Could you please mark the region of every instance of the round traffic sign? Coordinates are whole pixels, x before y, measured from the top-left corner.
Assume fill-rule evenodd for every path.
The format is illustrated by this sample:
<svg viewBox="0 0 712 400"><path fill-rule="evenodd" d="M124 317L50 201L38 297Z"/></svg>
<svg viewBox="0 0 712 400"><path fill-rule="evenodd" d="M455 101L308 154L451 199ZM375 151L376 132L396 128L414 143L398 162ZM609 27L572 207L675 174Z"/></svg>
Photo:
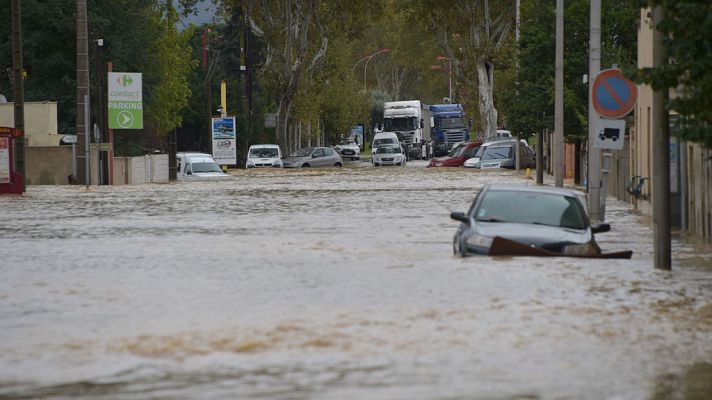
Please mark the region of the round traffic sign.
<svg viewBox="0 0 712 400"><path fill-rule="evenodd" d="M599 114L605 117L612 118L622 117L629 113L633 108L637 99L637 88L635 84L623 76L621 69L609 69L600 72L593 82L592 93L592 100L594 108Z"/></svg>

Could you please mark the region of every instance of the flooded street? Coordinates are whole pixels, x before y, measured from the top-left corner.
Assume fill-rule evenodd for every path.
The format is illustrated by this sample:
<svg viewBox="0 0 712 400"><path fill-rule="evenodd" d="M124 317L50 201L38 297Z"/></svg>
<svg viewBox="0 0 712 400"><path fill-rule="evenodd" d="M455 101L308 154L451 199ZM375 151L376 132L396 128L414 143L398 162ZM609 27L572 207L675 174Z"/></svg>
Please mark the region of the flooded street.
<svg viewBox="0 0 712 400"><path fill-rule="evenodd" d="M461 169L426 169L421 161L404 168L373 168L364 163L340 169L238 170L226 181L112 187L30 186L25 197L0 197L0 398L166 399L258 398L263 399L703 399L712 396L712 256L710 248L675 237L673 272L654 271L652 257L652 226L649 219L623 203L608 200L607 215L612 231L596 236L603 251L634 250L633 260L453 257L451 241L458 224L449 218L450 211L467 211L477 190L488 182L534 183L511 171L484 172Z"/></svg>

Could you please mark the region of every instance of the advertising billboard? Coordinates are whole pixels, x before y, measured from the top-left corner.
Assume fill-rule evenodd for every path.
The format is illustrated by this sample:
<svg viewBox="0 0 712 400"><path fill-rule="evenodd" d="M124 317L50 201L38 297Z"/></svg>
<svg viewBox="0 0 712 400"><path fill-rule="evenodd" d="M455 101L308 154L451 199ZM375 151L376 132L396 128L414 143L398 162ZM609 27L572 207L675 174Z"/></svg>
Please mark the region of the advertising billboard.
<svg viewBox="0 0 712 400"><path fill-rule="evenodd" d="M237 163L236 150L236 132L235 117L224 117L222 118L212 118L212 154L214 159L218 164L227 165L233 165Z"/></svg>

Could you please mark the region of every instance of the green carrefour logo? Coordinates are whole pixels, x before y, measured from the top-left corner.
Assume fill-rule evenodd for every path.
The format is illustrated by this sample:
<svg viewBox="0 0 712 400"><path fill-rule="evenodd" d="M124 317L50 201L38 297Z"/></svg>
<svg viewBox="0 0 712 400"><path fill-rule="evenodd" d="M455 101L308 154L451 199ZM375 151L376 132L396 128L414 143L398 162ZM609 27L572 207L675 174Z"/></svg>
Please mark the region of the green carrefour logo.
<svg viewBox="0 0 712 400"><path fill-rule="evenodd" d="M122 74L124 75L119 76L117 80L117 83L119 83L119 85L126 87L131 85L134 81L131 77L131 76L127 74Z"/></svg>

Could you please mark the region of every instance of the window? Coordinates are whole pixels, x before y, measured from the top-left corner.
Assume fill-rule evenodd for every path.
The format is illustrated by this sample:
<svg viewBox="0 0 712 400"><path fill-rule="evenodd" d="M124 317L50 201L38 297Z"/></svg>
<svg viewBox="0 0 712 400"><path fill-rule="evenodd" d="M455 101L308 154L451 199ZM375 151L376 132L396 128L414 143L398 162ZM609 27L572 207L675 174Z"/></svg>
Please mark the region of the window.
<svg viewBox="0 0 712 400"><path fill-rule="evenodd" d="M491 190L486 192L483 199L475 213L475 217L478 221L493 222L504 222L545 225L574 229L586 229L586 224L583 210L576 198L557 194L530 192L521 192L505 190Z"/></svg>
<svg viewBox="0 0 712 400"><path fill-rule="evenodd" d="M333 156L333 150L330 148L324 148L323 151L325 156Z"/></svg>
<svg viewBox="0 0 712 400"><path fill-rule="evenodd" d="M324 149L323 149L319 148L321 149L317 149L312 153L312 157L323 157L324 155Z"/></svg>

